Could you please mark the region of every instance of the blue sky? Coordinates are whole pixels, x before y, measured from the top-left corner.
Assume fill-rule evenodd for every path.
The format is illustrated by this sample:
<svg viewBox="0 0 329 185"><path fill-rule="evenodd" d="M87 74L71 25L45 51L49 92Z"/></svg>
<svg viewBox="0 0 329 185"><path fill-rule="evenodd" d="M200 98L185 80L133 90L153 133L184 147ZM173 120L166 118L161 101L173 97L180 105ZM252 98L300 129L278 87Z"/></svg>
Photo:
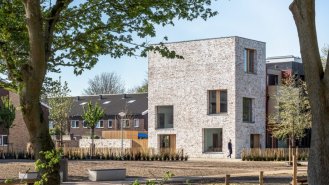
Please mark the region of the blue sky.
<svg viewBox="0 0 329 185"><path fill-rule="evenodd" d="M168 36L169 42L231 36L239 36L266 42L267 52L267 57L285 55L291 55L300 56L298 37L294 21L291 13L288 8L292 0L219 0L214 2L212 8L220 13L217 16L205 21L199 19L191 22L183 21L176 21L174 26L169 26L165 27L157 26L157 37L147 39L152 43L156 43L162 41L163 36ZM62 76L63 80L67 81L71 90L71 95L81 95L83 89L88 87L88 79L93 78L94 76L103 72L114 72L120 75L127 89L140 85L147 76L147 58L130 57L124 57L120 59L113 59L107 56L101 56L99 61L93 69L86 71L81 75L75 76L72 68L63 68L61 74L51 75L53 77ZM320 48L329 43L329 23L328 25L329 15L328 11L329 5L329 0L316 0L316 18L318 39Z"/></svg>

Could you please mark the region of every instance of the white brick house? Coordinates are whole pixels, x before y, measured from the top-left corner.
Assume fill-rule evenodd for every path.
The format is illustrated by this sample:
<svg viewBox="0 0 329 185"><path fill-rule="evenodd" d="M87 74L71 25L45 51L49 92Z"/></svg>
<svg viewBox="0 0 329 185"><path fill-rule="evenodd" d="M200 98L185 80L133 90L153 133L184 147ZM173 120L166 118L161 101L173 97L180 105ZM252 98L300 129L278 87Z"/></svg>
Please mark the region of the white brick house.
<svg viewBox="0 0 329 185"><path fill-rule="evenodd" d="M233 158L239 158L243 148L260 147L265 147L265 98L266 91L265 52L265 43L238 37L219 38L171 43L166 44L171 50L175 50L177 54L182 55L185 59L170 59L162 58L159 54L150 52L148 57L149 67L148 107L149 111L149 147L158 149L163 148L182 149L191 157L214 158L225 158L228 152L227 145L231 138L233 146Z"/></svg>

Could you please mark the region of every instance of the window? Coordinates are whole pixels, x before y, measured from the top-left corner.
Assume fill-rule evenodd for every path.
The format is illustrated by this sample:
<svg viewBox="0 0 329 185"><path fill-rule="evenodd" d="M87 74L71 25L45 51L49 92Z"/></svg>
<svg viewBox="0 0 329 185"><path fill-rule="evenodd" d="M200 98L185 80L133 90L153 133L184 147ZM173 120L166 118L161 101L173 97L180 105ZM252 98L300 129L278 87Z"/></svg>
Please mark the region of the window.
<svg viewBox="0 0 329 185"><path fill-rule="evenodd" d="M243 101L243 122L251 122L255 121L253 119L253 99L249 98L245 98L244 96Z"/></svg>
<svg viewBox="0 0 329 185"><path fill-rule="evenodd" d="M129 119L122 119L121 122L123 128L129 128L130 126L130 124Z"/></svg>
<svg viewBox="0 0 329 185"><path fill-rule="evenodd" d="M268 76L267 74L268 85L278 85L278 75L269 74Z"/></svg>
<svg viewBox="0 0 329 185"><path fill-rule="evenodd" d="M71 120L71 128L79 128L79 121L77 120Z"/></svg>
<svg viewBox="0 0 329 185"><path fill-rule="evenodd" d="M251 49L245 49L244 52L244 72L249 73L255 73L255 50Z"/></svg>
<svg viewBox="0 0 329 185"><path fill-rule="evenodd" d="M108 128L112 128L113 126L113 120L108 120Z"/></svg>
<svg viewBox="0 0 329 185"><path fill-rule="evenodd" d="M96 126L96 128L104 128L104 121L103 120L99 120Z"/></svg>
<svg viewBox="0 0 329 185"><path fill-rule="evenodd" d="M54 122L53 121L49 121L49 129L55 128L54 127Z"/></svg>
<svg viewBox="0 0 329 185"><path fill-rule="evenodd" d="M204 152L222 152L222 128L207 128L203 129L203 140Z"/></svg>
<svg viewBox="0 0 329 185"><path fill-rule="evenodd" d="M227 113L227 90L210 90L209 93L209 114Z"/></svg>
<svg viewBox="0 0 329 185"><path fill-rule="evenodd" d="M157 109L157 128L173 128L173 106L158 106Z"/></svg>
<svg viewBox="0 0 329 185"><path fill-rule="evenodd" d="M258 148L262 147L260 145L260 134L251 134L250 137L250 148Z"/></svg>
<svg viewBox="0 0 329 185"><path fill-rule="evenodd" d="M0 135L0 146L6 146L8 143L8 136L6 135Z"/></svg>
<svg viewBox="0 0 329 185"><path fill-rule="evenodd" d="M83 124L83 128L88 128L88 125L86 121L84 119Z"/></svg>
<svg viewBox="0 0 329 185"><path fill-rule="evenodd" d="M139 119L134 119L134 127L139 127Z"/></svg>

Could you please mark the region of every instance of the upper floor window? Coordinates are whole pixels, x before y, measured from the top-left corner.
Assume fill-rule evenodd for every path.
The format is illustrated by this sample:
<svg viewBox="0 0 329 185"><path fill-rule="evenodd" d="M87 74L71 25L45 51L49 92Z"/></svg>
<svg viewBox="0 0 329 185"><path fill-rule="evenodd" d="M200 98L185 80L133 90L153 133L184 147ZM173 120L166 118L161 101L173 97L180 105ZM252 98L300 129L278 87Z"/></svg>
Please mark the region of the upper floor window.
<svg viewBox="0 0 329 185"><path fill-rule="evenodd" d="M157 128L173 128L173 106L158 106L156 107L157 115Z"/></svg>
<svg viewBox="0 0 329 185"><path fill-rule="evenodd" d="M0 146L6 146L8 143L8 136L6 135L0 135Z"/></svg>
<svg viewBox="0 0 329 185"><path fill-rule="evenodd" d="M134 127L139 127L139 119L134 119Z"/></svg>
<svg viewBox="0 0 329 185"><path fill-rule="evenodd" d="M113 120L109 119L111 120L108 120L108 128L113 128Z"/></svg>
<svg viewBox="0 0 329 185"><path fill-rule="evenodd" d="M104 128L104 121L103 120L99 120L96 126L96 128Z"/></svg>
<svg viewBox="0 0 329 185"><path fill-rule="evenodd" d="M210 90L209 92L208 90L209 96L209 114L227 113L227 90Z"/></svg>
<svg viewBox="0 0 329 185"><path fill-rule="evenodd" d="M246 49L248 48L244 49L244 72L249 73L255 73L255 50L251 49Z"/></svg>
<svg viewBox="0 0 329 185"><path fill-rule="evenodd" d="M79 128L79 120L71 120L71 128Z"/></svg>
<svg viewBox="0 0 329 185"><path fill-rule="evenodd" d="M253 107L254 99L250 98L243 97L243 122L250 122L248 123L254 122L253 115Z"/></svg>

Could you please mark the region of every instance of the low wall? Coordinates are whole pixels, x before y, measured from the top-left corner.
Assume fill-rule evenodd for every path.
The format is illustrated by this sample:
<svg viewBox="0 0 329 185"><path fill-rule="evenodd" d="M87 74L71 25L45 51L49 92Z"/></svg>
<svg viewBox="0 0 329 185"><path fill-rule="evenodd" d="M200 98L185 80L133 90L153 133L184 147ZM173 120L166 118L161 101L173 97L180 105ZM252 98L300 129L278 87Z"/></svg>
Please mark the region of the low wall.
<svg viewBox="0 0 329 185"><path fill-rule="evenodd" d="M96 148L121 148L122 140L120 139L94 139L94 143ZM79 142L79 147L84 148L90 147L91 141L91 139L80 139ZM123 148L132 148L132 140L130 139L123 139Z"/></svg>

